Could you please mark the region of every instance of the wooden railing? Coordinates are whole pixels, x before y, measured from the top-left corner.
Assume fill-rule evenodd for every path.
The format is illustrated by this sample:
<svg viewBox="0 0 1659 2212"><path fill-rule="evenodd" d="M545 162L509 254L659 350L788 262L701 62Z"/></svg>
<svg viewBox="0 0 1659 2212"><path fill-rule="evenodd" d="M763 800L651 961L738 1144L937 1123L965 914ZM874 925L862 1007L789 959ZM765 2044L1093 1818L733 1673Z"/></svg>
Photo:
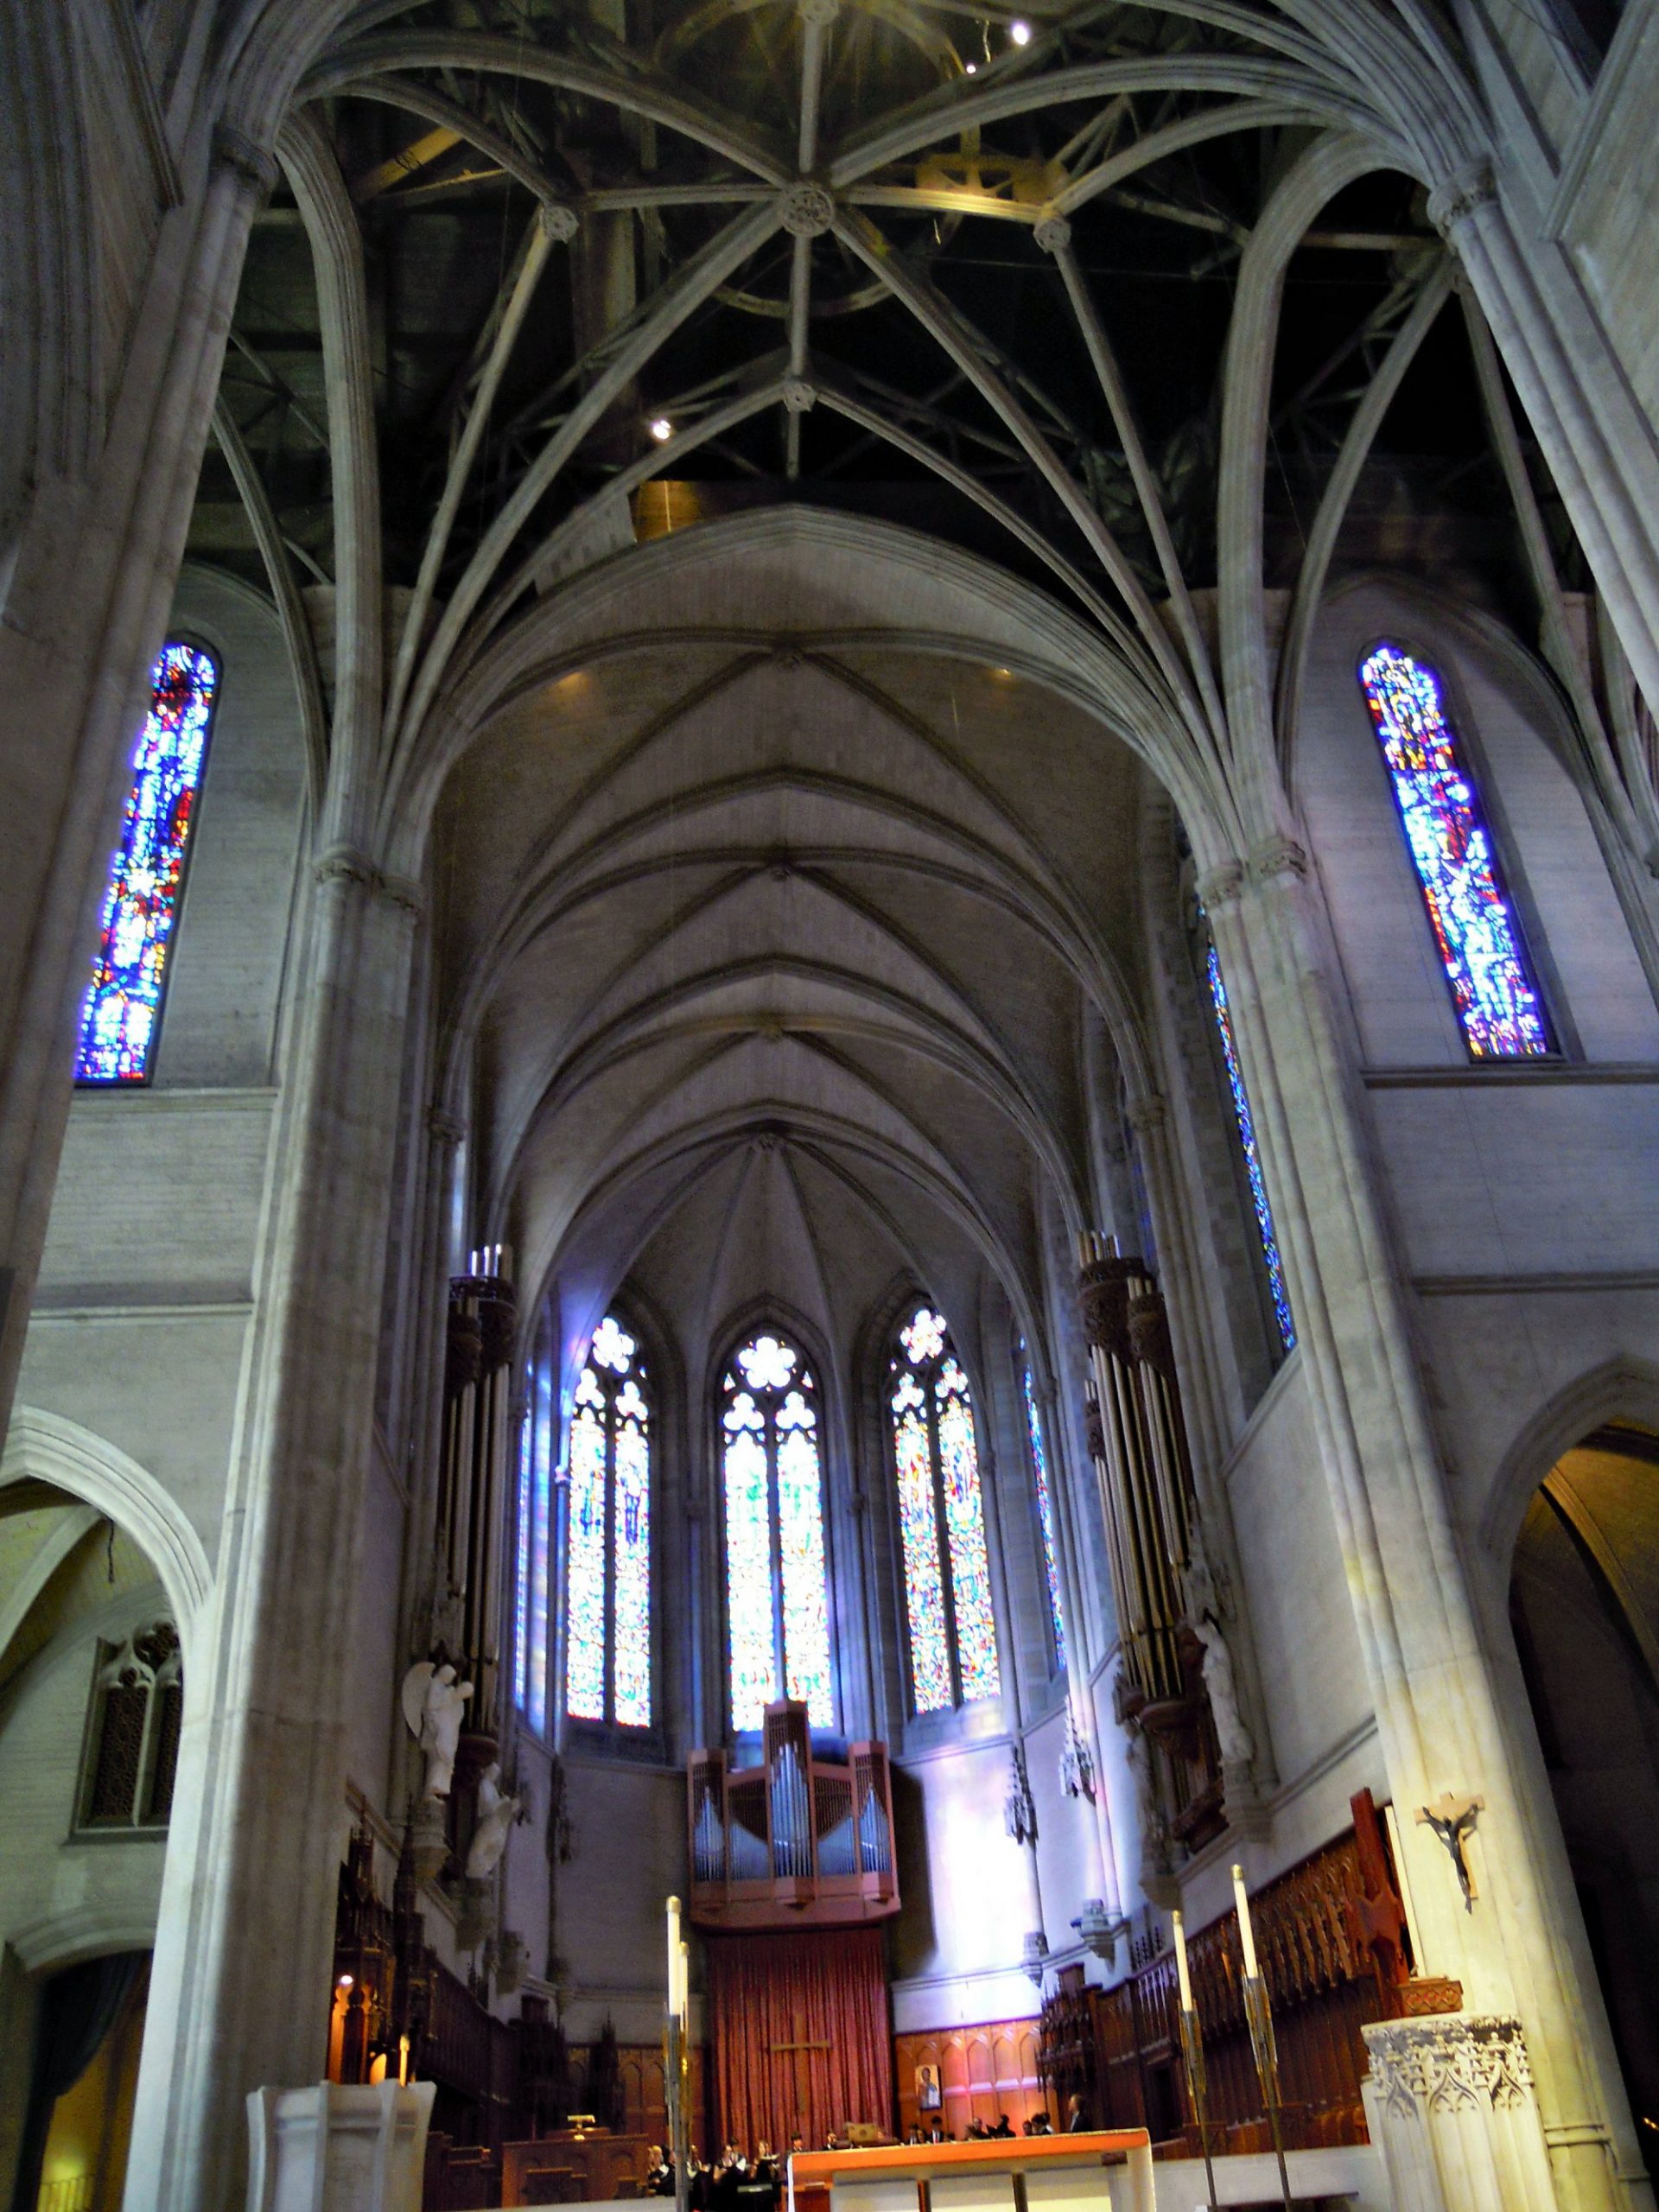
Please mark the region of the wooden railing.
<svg viewBox="0 0 1659 2212"><path fill-rule="evenodd" d="M843 1925L887 1917L898 1911L887 1751L880 1742L816 1747L804 1704L784 1700L766 1708L760 1764L734 1771L723 1750L699 1751L688 1762L688 1809L691 1917L701 1926L753 1929L808 1924Z"/></svg>

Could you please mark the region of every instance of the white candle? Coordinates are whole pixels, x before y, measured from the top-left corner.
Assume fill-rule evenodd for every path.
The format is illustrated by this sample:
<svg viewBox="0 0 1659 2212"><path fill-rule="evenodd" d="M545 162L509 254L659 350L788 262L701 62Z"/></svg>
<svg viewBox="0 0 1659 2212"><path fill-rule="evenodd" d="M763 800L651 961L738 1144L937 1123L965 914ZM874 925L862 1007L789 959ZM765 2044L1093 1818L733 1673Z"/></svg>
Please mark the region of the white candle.
<svg viewBox="0 0 1659 2212"><path fill-rule="evenodd" d="M681 2017L681 2009L678 2003L680 1967L682 1948L680 1916L682 1911L678 1897L671 1897L667 1902L667 2001L669 2012L676 2018Z"/></svg>
<svg viewBox="0 0 1659 2212"><path fill-rule="evenodd" d="M689 2015L689 1947L683 1939L679 1947L678 1980L677 1983L678 2014L683 2027Z"/></svg>
<svg viewBox="0 0 1659 2212"><path fill-rule="evenodd" d="M1249 1979L1258 1978L1258 1967L1248 1902L1241 1866L1236 1865L1231 1869L1245 1976Z"/></svg>
<svg viewBox="0 0 1659 2212"><path fill-rule="evenodd" d="M1175 1910L1173 1915L1173 1926L1175 1947L1180 2007L1183 2012L1190 2014L1195 2011L1189 1974L1189 1966L1182 1911Z"/></svg>
<svg viewBox="0 0 1659 2212"><path fill-rule="evenodd" d="M406 2034L399 2037L399 2050L397 2080L400 2085L408 2085L410 2039Z"/></svg>

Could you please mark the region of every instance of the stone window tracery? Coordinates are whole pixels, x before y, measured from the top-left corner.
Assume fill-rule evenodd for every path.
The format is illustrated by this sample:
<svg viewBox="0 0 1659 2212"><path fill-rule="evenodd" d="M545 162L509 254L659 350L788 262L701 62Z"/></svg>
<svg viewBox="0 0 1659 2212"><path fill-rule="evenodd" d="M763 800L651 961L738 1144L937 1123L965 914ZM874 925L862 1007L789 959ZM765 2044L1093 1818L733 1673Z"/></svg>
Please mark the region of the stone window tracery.
<svg viewBox="0 0 1659 2212"><path fill-rule="evenodd" d="M164 1618L137 1629L121 1646L101 1644L79 1798L79 1827L102 1830L164 1827L170 1815L182 1718L181 1654L177 1630Z"/></svg>
<svg viewBox="0 0 1659 2212"><path fill-rule="evenodd" d="M1475 1061L1551 1056L1555 1047L1471 771L1446 711L1443 683L1436 671L1393 643L1382 641L1360 664L1358 677L1389 777L1389 786L1466 1048Z"/></svg>
<svg viewBox="0 0 1659 2212"><path fill-rule="evenodd" d="M822 1408L815 1377L798 1348L780 1334L763 1331L737 1351L723 1376L719 1410L725 1536L731 1723L737 1733L760 1730L766 1704L784 1695L806 1702L814 1726L832 1728L835 1718L823 1511Z"/></svg>
<svg viewBox="0 0 1659 2212"><path fill-rule="evenodd" d="M571 1419L568 1470L569 1507L566 1569L566 1710L573 1719L642 1729L652 1723L652 1415L646 1370L636 1338L609 1313L594 1332L576 1389Z"/></svg>
<svg viewBox="0 0 1659 2212"><path fill-rule="evenodd" d="M83 1005L74 1067L75 1081L88 1084L143 1084L151 1072L196 805L219 683L219 665L206 650L176 639L164 645L152 670L150 706L136 747L132 781L102 906L92 976Z"/></svg>
<svg viewBox="0 0 1659 2212"><path fill-rule="evenodd" d="M968 1382L943 1316L925 1304L917 1307L897 1333L889 1363L889 1410L904 1567L912 1696L916 1713L924 1714L997 1696L1001 1684L974 1415Z"/></svg>
<svg viewBox="0 0 1659 2212"><path fill-rule="evenodd" d="M1053 1661L1057 1673L1065 1671L1067 1664L1053 1500L1040 1411L1037 1402L1028 1354L1021 1345L1020 1364L1022 1399L1030 1455L1048 1607Z"/></svg>

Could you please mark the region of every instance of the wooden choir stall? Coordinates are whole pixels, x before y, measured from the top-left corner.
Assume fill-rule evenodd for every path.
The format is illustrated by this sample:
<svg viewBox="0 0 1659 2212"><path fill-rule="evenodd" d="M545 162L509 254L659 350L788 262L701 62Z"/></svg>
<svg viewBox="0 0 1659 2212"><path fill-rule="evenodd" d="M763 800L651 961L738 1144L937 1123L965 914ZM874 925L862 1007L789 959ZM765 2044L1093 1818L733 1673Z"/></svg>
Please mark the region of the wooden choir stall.
<svg viewBox="0 0 1659 2212"><path fill-rule="evenodd" d="M650 2147L643 2136L613 2133L607 2127L575 2125L533 2140L506 2142L502 2148L502 2205L511 2207L606 2202L640 2196L646 2171Z"/></svg>

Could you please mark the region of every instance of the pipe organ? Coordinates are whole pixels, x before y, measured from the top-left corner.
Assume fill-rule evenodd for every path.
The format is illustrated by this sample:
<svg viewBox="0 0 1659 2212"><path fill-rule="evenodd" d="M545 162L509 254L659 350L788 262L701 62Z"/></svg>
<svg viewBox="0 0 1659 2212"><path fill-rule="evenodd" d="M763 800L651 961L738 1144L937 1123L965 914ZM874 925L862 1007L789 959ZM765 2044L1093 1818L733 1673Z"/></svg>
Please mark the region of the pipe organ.
<svg viewBox="0 0 1659 2212"><path fill-rule="evenodd" d="M1091 1364L1086 1409L1089 1442L1100 1487L1123 1664L1119 1690L1119 1715L1159 1749L1151 1773L1155 1815L1175 1839L1195 1849L1222 1827L1218 1751L1203 1678L1204 1649L1189 1618L1187 1584L1192 1544L1192 1479L1164 1300L1146 1262L1090 1231L1079 1239L1079 1304Z"/></svg>
<svg viewBox="0 0 1659 2212"><path fill-rule="evenodd" d="M470 1726L483 1736L496 1735L499 1693L499 1639L503 1618L505 1535L512 1516L510 1391L517 1309L506 1248L495 1247L480 1255L494 1262L494 1273L461 1275L450 1281L438 1529L439 1587L444 1598L445 1641L458 1669L475 1684Z"/></svg>

